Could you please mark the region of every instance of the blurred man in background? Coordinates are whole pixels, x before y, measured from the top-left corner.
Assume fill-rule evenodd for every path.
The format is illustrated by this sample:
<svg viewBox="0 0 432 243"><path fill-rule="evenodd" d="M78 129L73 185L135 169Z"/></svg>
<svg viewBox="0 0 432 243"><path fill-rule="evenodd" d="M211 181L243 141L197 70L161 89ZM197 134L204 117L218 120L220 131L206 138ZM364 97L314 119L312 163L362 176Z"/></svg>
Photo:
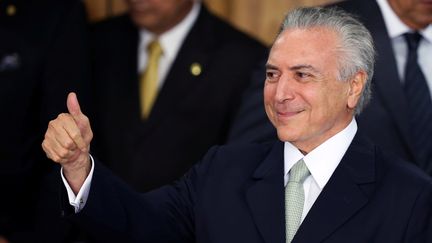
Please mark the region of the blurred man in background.
<svg viewBox="0 0 432 243"><path fill-rule="evenodd" d="M250 74L259 60L265 57L266 49L262 44L234 28L209 12L204 4L199 1L189 0L127 0L130 10L128 14L97 23L93 28L93 88L92 97L95 102L95 113L92 120L96 139L92 150L116 173L136 189L146 191L168 183L182 175L192 164L200 158L211 145L224 143L231 123L240 102L240 97L250 80Z"/></svg>

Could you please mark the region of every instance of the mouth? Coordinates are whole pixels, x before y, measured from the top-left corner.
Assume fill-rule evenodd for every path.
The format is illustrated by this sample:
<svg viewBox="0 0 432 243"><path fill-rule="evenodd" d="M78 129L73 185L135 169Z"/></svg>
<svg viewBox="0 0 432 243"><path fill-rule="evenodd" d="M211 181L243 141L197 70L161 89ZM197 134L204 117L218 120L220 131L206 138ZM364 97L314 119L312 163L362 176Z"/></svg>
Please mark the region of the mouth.
<svg viewBox="0 0 432 243"><path fill-rule="evenodd" d="M278 118L283 120L288 119L290 119L296 116L304 111L305 110L301 110L297 111L277 111L276 113Z"/></svg>

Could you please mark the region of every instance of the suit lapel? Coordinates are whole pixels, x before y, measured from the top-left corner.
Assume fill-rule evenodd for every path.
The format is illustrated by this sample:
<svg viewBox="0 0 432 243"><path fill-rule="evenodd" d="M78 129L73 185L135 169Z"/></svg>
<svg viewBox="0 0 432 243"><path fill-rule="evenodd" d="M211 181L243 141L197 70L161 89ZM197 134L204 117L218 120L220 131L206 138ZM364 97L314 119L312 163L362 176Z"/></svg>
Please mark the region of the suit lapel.
<svg viewBox="0 0 432 243"><path fill-rule="evenodd" d="M375 162L373 146L368 143L357 134L342 160L304 220L295 237L293 242L321 242L328 237L346 222L368 202L368 196L366 192L372 188L365 189L373 186L375 174L374 167Z"/></svg>
<svg viewBox="0 0 432 243"><path fill-rule="evenodd" d="M173 63L155 103L149 122L152 124L158 124L160 119L171 116L172 113L179 109L184 103L189 94L195 89L205 76L206 69L208 65L208 56L212 56L210 53L213 47L212 36L206 33L210 25L207 20L209 14L203 6L197 20L191 29L183 43L176 58ZM198 63L203 71L198 75L193 75L191 71L191 66Z"/></svg>
<svg viewBox="0 0 432 243"><path fill-rule="evenodd" d="M276 142L270 153L256 170L253 176L253 181L246 192L246 197L256 225L265 242L270 243L285 242L284 194L283 171L283 142Z"/></svg>
<svg viewBox="0 0 432 243"><path fill-rule="evenodd" d="M114 18L106 25L99 26L100 30L96 32L97 38L94 45L98 45L102 39L105 43L99 48L94 48L96 52L95 54L94 69L95 81L93 89L97 110L93 111L101 117L94 117L100 119L103 124L106 119L112 124L117 124L118 127L129 127L139 121L140 114L137 63L138 43L139 35L138 30L127 15ZM99 31L103 34L99 37Z"/></svg>

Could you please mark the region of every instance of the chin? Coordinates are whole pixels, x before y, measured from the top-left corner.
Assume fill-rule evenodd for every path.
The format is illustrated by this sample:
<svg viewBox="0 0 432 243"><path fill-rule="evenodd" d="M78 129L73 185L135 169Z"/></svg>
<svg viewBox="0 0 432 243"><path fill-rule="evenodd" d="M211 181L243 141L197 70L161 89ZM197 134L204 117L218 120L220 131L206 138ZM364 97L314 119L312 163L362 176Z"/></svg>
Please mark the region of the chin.
<svg viewBox="0 0 432 243"><path fill-rule="evenodd" d="M286 127L285 129L281 130L283 129L277 129L277 133L279 140L283 141L284 142L291 142L296 140L296 135L291 132L286 131Z"/></svg>

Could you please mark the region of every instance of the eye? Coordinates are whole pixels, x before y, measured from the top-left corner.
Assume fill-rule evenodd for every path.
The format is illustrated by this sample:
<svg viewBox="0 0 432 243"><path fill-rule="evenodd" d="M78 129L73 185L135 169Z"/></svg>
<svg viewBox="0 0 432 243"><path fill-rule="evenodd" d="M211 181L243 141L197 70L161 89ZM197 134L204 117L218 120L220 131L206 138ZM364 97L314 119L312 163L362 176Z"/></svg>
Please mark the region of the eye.
<svg viewBox="0 0 432 243"><path fill-rule="evenodd" d="M267 81L272 82L276 82L279 78L280 74L275 70L267 70L266 73L266 77Z"/></svg>
<svg viewBox="0 0 432 243"><path fill-rule="evenodd" d="M303 79L303 78L307 78L312 76L310 74L305 72L297 71L296 74L296 76Z"/></svg>

